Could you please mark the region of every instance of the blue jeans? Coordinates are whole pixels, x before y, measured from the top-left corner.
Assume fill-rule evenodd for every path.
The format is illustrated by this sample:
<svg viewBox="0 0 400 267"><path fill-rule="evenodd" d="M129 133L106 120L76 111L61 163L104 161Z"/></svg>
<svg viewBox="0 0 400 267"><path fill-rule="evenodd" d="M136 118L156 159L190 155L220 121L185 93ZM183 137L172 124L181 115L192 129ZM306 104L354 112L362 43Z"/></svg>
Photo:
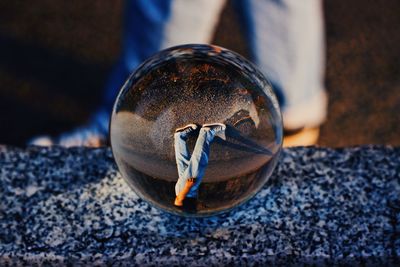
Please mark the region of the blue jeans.
<svg viewBox="0 0 400 267"><path fill-rule="evenodd" d="M316 126L322 123L326 118L327 101L323 83L324 69L324 35L322 11L322 0L235 0L235 6L247 38L252 55L252 59L260 69L269 78L280 101L285 128L297 128L307 126ZM133 70L142 62L153 54L162 49L176 45L190 43L210 43L222 9L226 0L127 0L124 17L123 42L122 52L107 84L104 96L103 114L109 114L118 91Z"/></svg>
<svg viewBox="0 0 400 267"><path fill-rule="evenodd" d="M215 135L214 129L206 128L201 128L196 142L194 150L191 156L186 142L188 137L186 133L180 132L174 134L174 144L177 168L179 177L175 187L175 192L177 196L185 185L186 181L190 178L195 178L195 183L189 192L185 197L197 197L198 190L208 164L209 157L210 145L214 139Z"/></svg>

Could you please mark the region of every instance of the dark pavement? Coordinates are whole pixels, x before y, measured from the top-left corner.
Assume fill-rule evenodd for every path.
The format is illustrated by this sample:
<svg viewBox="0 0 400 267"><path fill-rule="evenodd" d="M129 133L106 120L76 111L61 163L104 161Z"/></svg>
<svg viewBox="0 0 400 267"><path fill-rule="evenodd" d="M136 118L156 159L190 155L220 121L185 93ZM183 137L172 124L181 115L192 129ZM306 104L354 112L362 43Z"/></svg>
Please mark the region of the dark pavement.
<svg viewBox="0 0 400 267"><path fill-rule="evenodd" d="M32 136L45 133L58 134L84 122L101 99L101 91L111 67L119 52L123 1L72 1L68 2L47 0L34 1L0 1L0 143L22 146ZM340 0L324 2L326 24L327 52L326 84L329 95L329 113L327 122L321 128L320 145L334 147L361 144L383 144L400 145L400 6L400 2L396 0L356 0L350 1ZM248 55L245 41L241 33L232 7L228 4L223 13L215 37L214 43L236 51L244 55Z"/></svg>

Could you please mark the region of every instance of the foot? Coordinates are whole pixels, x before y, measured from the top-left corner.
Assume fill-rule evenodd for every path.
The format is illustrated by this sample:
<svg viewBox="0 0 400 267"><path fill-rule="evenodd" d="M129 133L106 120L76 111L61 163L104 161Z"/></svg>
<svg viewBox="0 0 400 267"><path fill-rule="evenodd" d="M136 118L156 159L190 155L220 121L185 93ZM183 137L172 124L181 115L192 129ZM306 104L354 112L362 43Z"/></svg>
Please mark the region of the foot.
<svg viewBox="0 0 400 267"><path fill-rule="evenodd" d="M311 128L306 127L296 130L290 130L292 131L285 130L283 143L283 147L305 146L307 146L316 145L318 140L320 128L318 127L313 127Z"/></svg>
<svg viewBox="0 0 400 267"><path fill-rule="evenodd" d="M71 132L65 133L60 136L56 138L53 138L49 136L40 136L33 139L29 142L30 145L45 146L59 145L66 147L80 146L93 147L98 147L103 146L107 144L107 134L101 131L96 127L89 125L89 126L77 128Z"/></svg>
<svg viewBox="0 0 400 267"><path fill-rule="evenodd" d="M194 124L189 124L183 127L177 128L175 131L175 133L181 133L186 136L187 135L188 135L194 132L198 129L198 125Z"/></svg>
<svg viewBox="0 0 400 267"><path fill-rule="evenodd" d="M226 131L226 125L222 123L208 123L210 124L205 124L204 123L203 128L207 128L215 131L215 136L217 136L224 140L226 140L225 129Z"/></svg>
<svg viewBox="0 0 400 267"><path fill-rule="evenodd" d="M108 121L109 119L107 114L102 114L98 113L91 122L70 132L65 133L56 138L48 136L42 136L36 137L32 139L28 142L29 145L46 146L58 145L66 147L78 146L97 147L103 146L107 144L108 128Z"/></svg>
<svg viewBox="0 0 400 267"><path fill-rule="evenodd" d="M174 205L178 207L182 207L183 205L183 200L179 199L177 195L174 201Z"/></svg>
<svg viewBox="0 0 400 267"><path fill-rule="evenodd" d="M186 182L184 188L179 193L176 197L174 203L174 205L179 207L183 206L183 202L190 190L194 185L195 183L195 178L188 178Z"/></svg>

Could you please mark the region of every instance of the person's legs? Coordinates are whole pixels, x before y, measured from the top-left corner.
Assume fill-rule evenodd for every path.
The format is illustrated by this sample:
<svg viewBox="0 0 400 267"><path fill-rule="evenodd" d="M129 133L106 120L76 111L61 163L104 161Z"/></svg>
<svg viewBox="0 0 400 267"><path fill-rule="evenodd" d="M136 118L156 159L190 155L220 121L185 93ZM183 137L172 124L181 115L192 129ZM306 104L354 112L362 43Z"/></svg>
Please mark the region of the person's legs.
<svg viewBox="0 0 400 267"><path fill-rule="evenodd" d="M174 145L176 161L178 173L178 177L182 177L190 161L190 153L186 143L187 139L186 133L178 132L174 134Z"/></svg>
<svg viewBox="0 0 400 267"><path fill-rule="evenodd" d="M149 57L161 48L166 24L171 19L171 9L173 2L172 0L125 0L123 29L122 34L122 49L120 57L115 66L106 84L102 108L106 111L110 113L115 99L118 92L132 71L137 68L139 64Z"/></svg>
<svg viewBox="0 0 400 267"><path fill-rule="evenodd" d="M210 43L214 29L218 21L219 15L222 10L225 0L193 0L189 1L185 0L127 0L125 6L122 44L122 51L120 57L113 70L105 87L102 104L97 111L93 115L89 123L84 126L62 136L62 140L52 139L48 137L34 139L32 143L40 139L39 145L49 144L72 143L75 145L86 145L94 143L84 139L88 137L100 139L105 142L107 136L109 120L109 115L118 92L132 71L138 67L142 62L153 54L162 49L172 46L190 43ZM87 132L91 134L80 134ZM75 140L66 140L71 138Z"/></svg>
<svg viewBox="0 0 400 267"><path fill-rule="evenodd" d="M165 29L165 25L171 18L171 12L172 0L126 0L124 10L124 18L122 34L122 51L119 59L113 69L106 84L101 105L93 114L87 124L72 131L63 134L57 138L53 139L47 136L32 139L31 144L42 145L48 145L57 144L63 146L92 146L96 147L106 143L110 116L113 104L120 89L130 74L140 63L160 49L162 45Z"/></svg>
<svg viewBox="0 0 400 267"><path fill-rule="evenodd" d="M136 0L134 1L127 1L125 13L125 19L123 35L123 49L120 59L114 69L107 84L106 89L104 105L109 112L111 112L112 105L119 90L132 71L141 63L153 54L162 49L177 45L191 43L210 43L213 32L225 0L194 0L190 1L184 0Z"/></svg>
<svg viewBox="0 0 400 267"><path fill-rule="evenodd" d="M216 135L223 135L225 131L226 127L224 124L209 124L211 125L206 125L201 128L196 143L194 150L189 163L182 177L182 178L186 180L186 183L176 187L177 197L181 202L185 197L193 198L197 197L197 191L205 172L206 168L208 164L210 145L214 139Z"/></svg>
<svg viewBox="0 0 400 267"><path fill-rule="evenodd" d="M254 55L255 62L271 81L279 97L282 110L284 125L285 129L295 129L303 127L316 127L325 121L327 109L327 99L323 84L325 55L322 4L321 0L307 0L303 1L293 0L241 0L236 3L242 5L238 9L242 16L242 21L247 33L251 50Z"/></svg>
<svg viewBox="0 0 400 267"><path fill-rule="evenodd" d="M183 188L185 184L187 179L184 178L184 173L188 166L190 161L191 156L187 144L187 140L189 136L193 134L197 130L198 126L194 124L190 124L182 128L177 129L174 135L174 146L175 152L176 162L178 173L178 179L175 188L177 196L179 192Z"/></svg>

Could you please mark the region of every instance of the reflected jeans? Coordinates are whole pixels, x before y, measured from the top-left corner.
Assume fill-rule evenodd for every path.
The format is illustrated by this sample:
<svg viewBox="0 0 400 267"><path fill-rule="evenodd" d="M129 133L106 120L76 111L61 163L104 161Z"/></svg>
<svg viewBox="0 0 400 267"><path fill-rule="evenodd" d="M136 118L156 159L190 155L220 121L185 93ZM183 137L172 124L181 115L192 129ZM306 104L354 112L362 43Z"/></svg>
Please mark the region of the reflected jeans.
<svg viewBox="0 0 400 267"><path fill-rule="evenodd" d="M190 178L195 178L195 183L190 190L186 197L196 198L197 196L198 190L208 164L209 159L210 145L214 139L216 130L208 128L201 128L192 154L191 156L186 142L188 138L187 134L183 132L178 132L174 134L174 144L177 168L179 177L175 187L175 192L177 196L184 187L186 182Z"/></svg>

